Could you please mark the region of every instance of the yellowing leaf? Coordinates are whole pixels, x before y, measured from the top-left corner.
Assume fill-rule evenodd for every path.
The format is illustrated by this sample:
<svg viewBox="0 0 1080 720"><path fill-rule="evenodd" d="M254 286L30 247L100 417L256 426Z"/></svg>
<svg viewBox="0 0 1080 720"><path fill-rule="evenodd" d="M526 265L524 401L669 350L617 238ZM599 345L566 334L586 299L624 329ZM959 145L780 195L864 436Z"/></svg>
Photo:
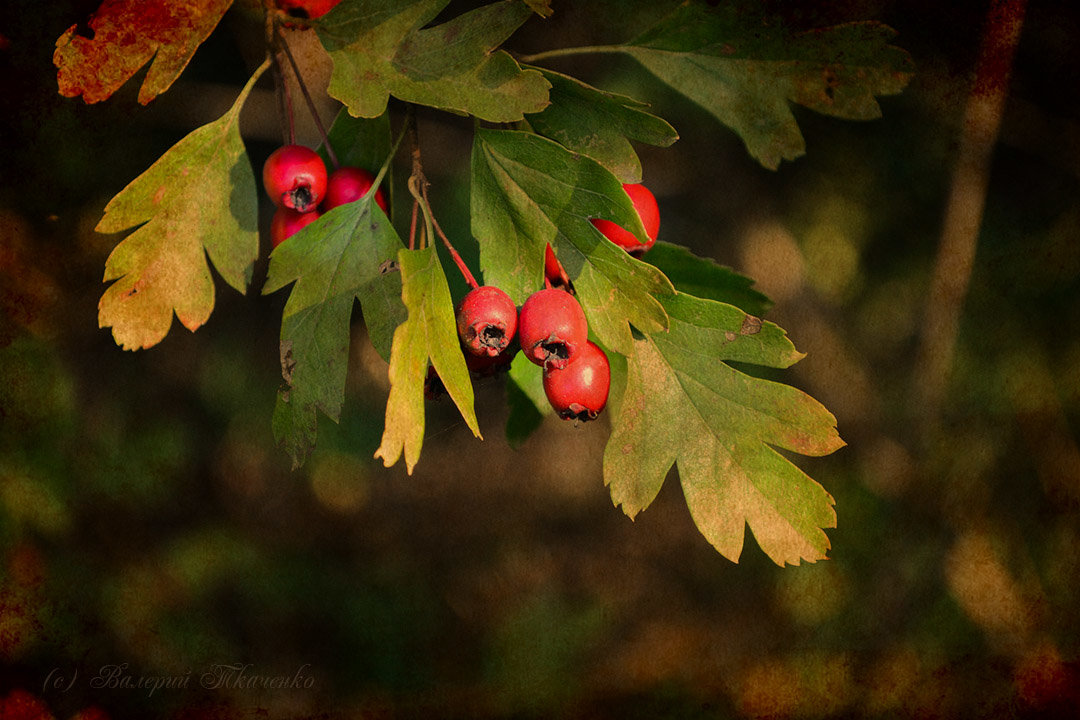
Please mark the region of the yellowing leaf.
<svg viewBox="0 0 1080 720"><path fill-rule="evenodd" d="M410 474L420 455L425 426L424 386L429 360L470 428L477 437L481 437L473 405L473 389L458 340L453 306L446 278L434 247L421 250L400 250L399 255L403 288L402 295L409 317L394 333L389 372L391 388L387 404L384 433L375 457L381 457L387 467L394 465L404 452L407 470Z"/></svg>
<svg viewBox="0 0 1080 720"><path fill-rule="evenodd" d="M613 430L604 453L604 476L614 502L632 517L652 503L672 465L676 463L687 503L697 527L720 553L736 562L741 554L745 525L749 526L762 550L779 565L824 558L830 542L822 529L836 526L832 499L828 493L774 448L810 455L825 455L843 446L833 416L815 400L793 387L745 375L723 361L732 361L784 368L801 358L779 327L750 316L733 306L680 294L663 298L670 322L669 332L637 336L628 359L624 389L612 420Z"/></svg>
<svg viewBox="0 0 1080 720"><path fill-rule="evenodd" d="M174 312L183 325L193 331L206 322L214 307L214 287L206 255L229 285L242 292L247 288L258 251L257 198L254 175L238 128L239 112L256 79L268 65L264 63L247 83L231 109L218 120L199 128L181 140L109 202L96 231L113 233L140 226L113 250L106 262L104 281L116 280L106 290L99 303L99 327L112 327L116 343L126 349L148 348L161 341L168 332Z"/></svg>
<svg viewBox="0 0 1080 720"><path fill-rule="evenodd" d="M77 34L77 26L72 26L57 41L53 59L58 71L59 92L66 97L82 97L88 104L106 100L147 63L151 64L138 96L139 103L145 104L168 89L187 65L196 50L215 28L234 0L104 0L89 22L92 38Z"/></svg>

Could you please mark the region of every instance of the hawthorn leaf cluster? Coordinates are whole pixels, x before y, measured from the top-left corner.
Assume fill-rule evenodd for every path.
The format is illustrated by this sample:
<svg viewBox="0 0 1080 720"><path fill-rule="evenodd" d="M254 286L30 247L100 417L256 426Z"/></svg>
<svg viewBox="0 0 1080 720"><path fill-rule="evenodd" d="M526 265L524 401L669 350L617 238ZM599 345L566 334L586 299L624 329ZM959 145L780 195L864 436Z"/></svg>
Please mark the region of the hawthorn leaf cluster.
<svg viewBox="0 0 1080 720"><path fill-rule="evenodd" d="M587 317L590 336L611 358L610 425L602 472L614 502L632 517L650 505L674 465L691 513L703 536L725 557L738 561L747 524L765 553L780 565L824 558L830 545L824 529L836 526L833 498L779 450L809 456L827 455L843 445L832 413L800 389L745 373L746 365L785 369L802 357L782 329L760 318L770 304L747 277L663 240L638 259L607 240L590 221L608 219L645 241L645 230L622 184L641 182L642 168L634 143L670 147L679 134L648 105L541 66L545 58L592 52L622 54L701 106L742 139L751 155L770 170L806 151L790 105L797 104L843 119L868 119L881 114L876 97L900 92L912 74L910 56L890 44L892 30L872 22L796 31L737 4L717 7L689 0L622 45L557 49L518 59L502 46L525 23L541 25L553 10L545 0L500 0L446 19L449 0L345 0L309 24L334 64L328 93L343 106L327 137L342 163L378 171L375 187L394 172L400 139L390 108L416 104L474 118L468 205L484 283L502 288L519 305L545 283L545 249L554 250ZM409 473L420 459L425 427L425 380L434 371L474 435L480 437L472 384L455 331L454 300L430 229L432 222L414 165L410 191L424 208L427 243L415 248L403 238L410 202L392 202L390 218L367 196L328 211L272 251L262 293L288 291L281 327L282 380L272 422L273 432L297 467L315 447L320 414L337 421L345 400L351 322L358 307L375 350L389 363L390 388L378 457L389 467L403 458ZM210 265L238 292L251 287L258 248L258 192L237 119L264 62L223 117L190 133L108 203L98 231L127 234L108 258L98 320L124 349L149 348L165 338L174 315L191 331L207 322L215 303ZM228 8L227 0L176 3L106 0L89 24L99 30L91 42L71 29L61 37L54 59L61 93L94 102L108 98L146 62L154 62L139 94L142 103L165 91ZM538 367L518 355L507 374L508 440L517 445L549 414ZM119 41L125 24L144 30L145 41L128 46Z"/></svg>

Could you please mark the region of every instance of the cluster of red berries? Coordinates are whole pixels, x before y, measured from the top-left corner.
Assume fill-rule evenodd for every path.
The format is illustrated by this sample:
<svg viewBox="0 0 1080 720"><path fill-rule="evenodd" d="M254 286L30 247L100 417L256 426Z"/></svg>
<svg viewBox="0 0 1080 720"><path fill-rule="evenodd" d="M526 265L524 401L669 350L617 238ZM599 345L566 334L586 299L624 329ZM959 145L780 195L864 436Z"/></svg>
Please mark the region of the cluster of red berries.
<svg viewBox="0 0 1080 720"><path fill-rule="evenodd" d="M315 151L302 145L286 145L274 151L263 166L263 185L268 195L277 207L270 229L272 245L275 247L329 210L360 198L368 192L375 178L368 170L355 167L341 167L328 175L325 163ZM387 212L387 204L381 188L375 192L375 201L383 211Z"/></svg>
<svg viewBox="0 0 1080 720"><path fill-rule="evenodd" d="M594 420L606 404L610 382L610 370L606 353L588 339L588 326L584 312L575 297L563 289L548 288L532 294L519 309L505 292L495 286L481 286L469 292L459 304L457 315L458 332L469 369L476 374L489 374L508 366L519 348L529 360L543 368L543 384L547 398L560 417L565 419Z"/></svg>
<svg viewBox="0 0 1080 720"><path fill-rule="evenodd" d="M588 324L584 313L576 298L564 289L552 287L533 293L519 309L505 292L495 286L481 286L468 293L458 305L457 328L468 367L474 374L488 375L508 367L519 348L529 360L543 368L543 388L552 407L563 419L594 420L606 405L610 383L610 365L604 350L588 340ZM659 227L659 211L654 195L641 184L624 184L624 188L638 213L648 235L648 243L642 243L630 232L609 221L598 219L591 221L607 238L633 255L642 254L655 243ZM546 249L545 273L551 285L566 284L565 274L550 245Z"/></svg>

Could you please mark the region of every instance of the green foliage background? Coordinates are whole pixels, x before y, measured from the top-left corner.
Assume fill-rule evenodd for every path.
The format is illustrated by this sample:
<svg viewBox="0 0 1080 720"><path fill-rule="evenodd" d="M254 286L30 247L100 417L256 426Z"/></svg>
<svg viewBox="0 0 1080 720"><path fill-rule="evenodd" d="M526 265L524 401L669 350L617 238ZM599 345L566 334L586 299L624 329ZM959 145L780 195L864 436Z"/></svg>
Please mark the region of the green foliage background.
<svg viewBox="0 0 1080 720"><path fill-rule="evenodd" d="M1080 646L1080 449L1080 198L1077 102L1066 81L1077 76L1077 10L1035 4L1025 22L945 406L937 418L916 405L915 355L985 4L874 0L771 6L807 27L873 18L894 27L919 69L904 95L882 99L882 120L847 123L795 108L809 154L772 172L761 169L734 134L621 56L580 57L550 64L598 87L650 101L682 138L669 149L639 146L645 178L662 203L661 237L751 274L776 303L768 313L808 356L788 374L835 413L848 447L826 458L798 462L836 498L838 518L828 561L780 570L750 542L738 566L717 555L696 530L675 482L632 523L612 505L601 476L604 427L573 428L550 418L515 451L504 439L506 397L497 382L476 387L480 443L449 401L429 405L424 457L411 477L376 460L386 396L385 364L366 342L355 342L341 424L321 423L319 447L303 469L293 472L272 436L283 294L239 296L217 278L217 312L197 334L175 327L160 346L144 353L122 353L95 321L103 261L116 239L92 233L105 201L193 127L220 116L262 56L245 23L230 14L171 91L141 110L133 82L111 101L91 107L58 97L50 58L55 39L97 2L16 3L2 23L0 159L0 694L18 687L40 695L60 718L94 704L115 717L167 717L190 712L300 718L331 710L343 717L774 717L1053 714L1075 710ZM555 4L552 19L530 21L508 46L522 52L625 40L657 20L666 5L609 1ZM437 215L476 268L478 248L468 242L468 122L421 111L421 137ZM249 664L251 676L312 676L313 688L294 690L199 689L195 678L216 664ZM194 675L189 689L147 690L91 687L102 666L125 663L133 678ZM246 110L241 125L256 164L274 148L277 131ZM81 674L67 693L42 686L55 668Z"/></svg>

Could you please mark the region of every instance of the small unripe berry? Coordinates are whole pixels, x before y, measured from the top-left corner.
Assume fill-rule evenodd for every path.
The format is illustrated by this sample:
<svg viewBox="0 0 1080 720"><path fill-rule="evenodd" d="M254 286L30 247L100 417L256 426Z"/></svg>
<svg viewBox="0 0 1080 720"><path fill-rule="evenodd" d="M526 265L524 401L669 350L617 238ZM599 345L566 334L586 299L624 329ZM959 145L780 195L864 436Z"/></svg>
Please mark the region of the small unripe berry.
<svg viewBox="0 0 1080 720"><path fill-rule="evenodd" d="M562 368L572 359L577 351L587 342L588 326L584 312L575 298L564 290L549 288L533 293L521 308L518 319L518 332L521 348L532 363L546 367Z"/></svg>
<svg viewBox="0 0 1080 720"><path fill-rule="evenodd" d="M365 195L370 189L375 178L373 174L364 169L355 167L341 167L330 174L328 179L325 198L323 202L323 211L327 212L335 207L357 200ZM385 214L388 206L381 187L375 191L375 201Z"/></svg>
<svg viewBox="0 0 1080 720"><path fill-rule="evenodd" d="M278 207L284 207L304 213L316 209L325 194L328 179L325 164L319 155L310 148L299 145L288 145L277 149L268 157L263 169L263 184L268 195Z"/></svg>
<svg viewBox="0 0 1080 720"><path fill-rule="evenodd" d="M302 213L282 207L276 210L270 226L270 234L272 245L275 248L304 227L318 219L321 214L317 211Z"/></svg>
<svg viewBox="0 0 1080 720"><path fill-rule="evenodd" d="M517 329L517 308L512 299L501 289L493 286L481 286L467 293L459 304L457 312L457 327L460 340L467 351L475 355L496 356L506 348L514 336Z"/></svg>
<svg viewBox="0 0 1080 720"><path fill-rule="evenodd" d="M553 408L561 418L586 421L595 419L606 405L610 384L610 365L606 355L595 343L587 342L574 359L561 369L549 368L543 372L543 386L547 397Z"/></svg>
<svg viewBox="0 0 1080 720"><path fill-rule="evenodd" d="M660 221L658 205L653 194L641 184L624 184L623 188L631 200L642 222L649 240L645 243L641 243L633 233L610 221L598 218L591 221L607 238L632 254L637 255L642 254L654 245L658 234Z"/></svg>

